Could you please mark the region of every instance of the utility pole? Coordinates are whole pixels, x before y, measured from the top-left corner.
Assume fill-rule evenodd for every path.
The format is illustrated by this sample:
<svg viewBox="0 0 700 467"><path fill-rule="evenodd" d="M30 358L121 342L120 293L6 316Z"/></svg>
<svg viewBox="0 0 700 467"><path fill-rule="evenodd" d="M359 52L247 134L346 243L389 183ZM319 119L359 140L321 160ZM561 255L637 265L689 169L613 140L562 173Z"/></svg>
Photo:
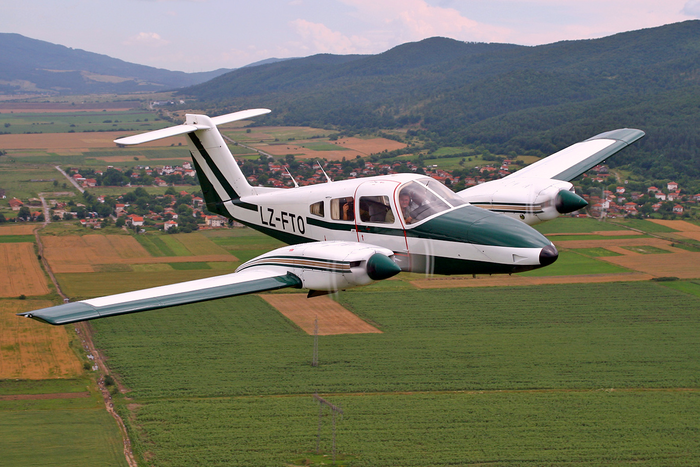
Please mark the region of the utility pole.
<svg viewBox="0 0 700 467"><path fill-rule="evenodd" d="M318 324L318 318L316 317L314 324L314 338L313 351L312 362L311 366L313 367L317 367L318 365L318 333L319 329Z"/></svg>
<svg viewBox="0 0 700 467"><path fill-rule="evenodd" d="M329 402L322 398L317 393L313 396L319 403L319 418L316 453L320 455L320 440L322 421L322 413L324 405L330 408L333 417L332 422L332 441L333 463L335 466L336 460L336 415L340 414L342 419L343 411L340 407Z"/></svg>

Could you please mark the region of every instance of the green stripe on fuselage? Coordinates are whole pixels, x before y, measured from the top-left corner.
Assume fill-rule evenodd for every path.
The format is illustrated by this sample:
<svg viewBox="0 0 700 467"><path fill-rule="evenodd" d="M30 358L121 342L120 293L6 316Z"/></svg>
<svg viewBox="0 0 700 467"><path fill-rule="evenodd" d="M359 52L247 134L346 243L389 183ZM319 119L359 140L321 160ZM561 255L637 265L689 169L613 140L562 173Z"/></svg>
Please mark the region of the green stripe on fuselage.
<svg viewBox="0 0 700 467"><path fill-rule="evenodd" d="M548 239L531 227L521 221L474 206L463 206L457 209L451 210L428 221L406 230L406 235L415 238L422 238L452 242L516 248L543 248L551 243Z"/></svg>

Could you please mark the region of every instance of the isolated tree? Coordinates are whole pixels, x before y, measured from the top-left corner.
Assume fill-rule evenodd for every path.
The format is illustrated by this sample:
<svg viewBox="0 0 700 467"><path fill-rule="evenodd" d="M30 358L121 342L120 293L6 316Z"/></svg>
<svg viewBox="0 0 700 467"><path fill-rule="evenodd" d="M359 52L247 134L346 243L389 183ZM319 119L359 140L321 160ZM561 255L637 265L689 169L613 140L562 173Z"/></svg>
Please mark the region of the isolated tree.
<svg viewBox="0 0 700 467"><path fill-rule="evenodd" d="M29 208L25 206L22 206L19 211L17 218L20 219L25 220L25 221L31 218L31 213Z"/></svg>

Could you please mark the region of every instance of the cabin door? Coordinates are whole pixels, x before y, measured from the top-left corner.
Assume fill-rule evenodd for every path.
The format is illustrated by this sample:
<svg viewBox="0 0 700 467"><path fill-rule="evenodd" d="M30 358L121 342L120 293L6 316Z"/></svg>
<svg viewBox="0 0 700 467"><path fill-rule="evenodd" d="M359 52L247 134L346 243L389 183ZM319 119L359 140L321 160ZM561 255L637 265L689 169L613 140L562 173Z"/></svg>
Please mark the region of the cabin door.
<svg viewBox="0 0 700 467"><path fill-rule="evenodd" d="M388 248L395 252L397 261L404 268L403 263L408 264L408 245L405 232L396 203L397 190L400 184L393 181L368 181L359 185L355 191L354 202L356 229L359 242L369 243Z"/></svg>

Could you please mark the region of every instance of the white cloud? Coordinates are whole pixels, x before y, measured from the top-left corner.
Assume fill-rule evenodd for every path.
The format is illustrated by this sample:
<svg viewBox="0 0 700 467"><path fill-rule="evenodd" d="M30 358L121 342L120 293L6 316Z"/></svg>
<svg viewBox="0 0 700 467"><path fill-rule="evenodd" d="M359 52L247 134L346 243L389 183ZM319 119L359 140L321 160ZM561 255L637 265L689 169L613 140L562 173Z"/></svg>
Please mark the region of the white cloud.
<svg viewBox="0 0 700 467"><path fill-rule="evenodd" d="M340 0L344 3L357 8L357 17L369 21L380 18L384 28L389 26L397 40L393 42L413 41L435 36L445 36L467 41L495 41L510 33L507 28L481 23L462 15L459 11L453 8L431 5L424 0Z"/></svg>
<svg viewBox="0 0 700 467"><path fill-rule="evenodd" d="M159 34L152 32L141 32L136 35L129 38L123 42L124 45L131 46L162 47L160 46L168 45L170 42L162 38Z"/></svg>
<svg viewBox="0 0 700 467"><path fill-rule="evenodd" d="M685 4L682 10L682 13L691 17L700 18L700 0L688 0Z"/></svg>
<svg viewBox="0 0 700 467"><path fill-rule="evenodd" d="M370 41L359 36L347 36L337 31L332 30L323 24L315 23L302 19L298 19L290 22L292 27L302 39L302 47L314 53L325 53L344 54L367 53L371 45Z"/></svg>

